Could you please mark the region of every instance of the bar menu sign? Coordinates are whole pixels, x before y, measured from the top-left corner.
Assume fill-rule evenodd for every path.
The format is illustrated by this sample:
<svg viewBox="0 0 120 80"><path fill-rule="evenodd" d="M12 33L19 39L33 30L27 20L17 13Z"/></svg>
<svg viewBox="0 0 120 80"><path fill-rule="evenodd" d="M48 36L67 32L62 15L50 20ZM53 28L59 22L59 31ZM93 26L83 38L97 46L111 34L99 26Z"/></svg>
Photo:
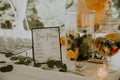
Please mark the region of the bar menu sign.
<svg viewBox="0 0 120 80"><path fill-rule="evenodd" d="M38 28L32 29L32 35L33 49L33 58L35 63L42 63L47 62L48 59L53 59L60 60L62 59L60 42L59 39L60 41L60 31L59 27L47 27L43 28Z"/></svg>

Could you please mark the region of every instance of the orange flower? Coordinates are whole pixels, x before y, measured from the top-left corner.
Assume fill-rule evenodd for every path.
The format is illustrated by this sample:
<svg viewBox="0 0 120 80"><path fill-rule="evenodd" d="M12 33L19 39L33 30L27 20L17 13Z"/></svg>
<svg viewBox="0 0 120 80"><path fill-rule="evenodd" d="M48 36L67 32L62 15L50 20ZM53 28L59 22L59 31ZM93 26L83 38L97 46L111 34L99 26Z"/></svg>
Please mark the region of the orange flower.
<svg viewBox="0 0 120 80"><path fill-rule="evenodd" d="M60 43L61 45L65 45L65 36L61 36L60 39Z"/></svg>
<svg viewBox="0 0 120 80"><path fill-rule="evenodd" d="M70 59L74 59L74 54L75 54L73 50L68 50L67 53L67 58Z"/></svg>
<svg viewBox="0 0 120 80"><path fill-rule="evenodd" d="M76 60L78 58L79 54L79 48L76 48L75 50L74 59Z"/></svg>

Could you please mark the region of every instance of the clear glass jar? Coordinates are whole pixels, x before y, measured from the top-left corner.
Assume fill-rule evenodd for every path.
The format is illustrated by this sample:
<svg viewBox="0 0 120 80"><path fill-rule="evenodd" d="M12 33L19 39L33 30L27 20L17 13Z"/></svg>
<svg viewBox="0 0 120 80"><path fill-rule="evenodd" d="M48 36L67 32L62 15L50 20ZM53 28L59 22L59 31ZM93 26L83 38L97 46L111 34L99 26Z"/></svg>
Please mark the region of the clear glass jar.
<svg viewBox="0 0 120 80"><path fill-rule="evenodd" d="M85 30L87 33L88 34L94 34L94 12L89 12L91 13L80 13L78 14L78 18L79 22L77 26L77 29L79 33L84 33Z"/></svg>
<svg viewBox="0 0 120 80"><path fill-rule="evenodd" d="M119 52L120 44L120 34L117 29L117 28L119 24L119 22L115 19L112 17L111 3L109 0L106 6L106 11L105 9L106 14L105 18L99 22L100 27L99 28L95 33L95 41L94 39L95 46L97 53L101 55L106 59L108 64L110 63L111 59L110 60L111 56L112 56L118 53Z"/></svg>
<svg viewBox="0 0 120 80"><path fill-rule="evenodd" d="M100 25L99 29L95 32L95 36L96 40L95 38L95 44L97 52L102 54L103 55L107 56L111 56L117 53L119 49L118 45L117 47L119 40L120 42L120 34L116 28L117 26L118 28L119 22L117 20L112 17L111 8L110 6L111 4L109 0L108 3L106 6L106 15L104 19L100 21L99 25L100 23Z"/></svg>
<svg viewBox="0 0 120 80"><path fill-rule="evenodd" d="M100 55L104 57L105 61L107 61L107 63L110 67L111 60L111 57L118 53L119 53L120 45L120 33L118 32L119 31L114 28L117 27L118 23L111 20L112 21L105 22L101 21L100 24L100 29L96 31L95 36L95 41L94 39L95 43L96 52ZM109 67L109 72L111 72L116 71L114 69L110 68Z"/></svg>
<svg viewBox="0 0 120 80"><path fill-rule="evenodd" d="M71 7L71 8L67 10L66 14L65 18L66 17L65 23L66 31L66 45L67 51L66 56L69 61L71 61L71 63L70 63L69 67L74 66L70 69L73 69L74 71L75 67L79 68L83 68L80 66L83 65L84 65L82 61L83 61L85 62L87 60L91 57L91 55L93 47L93 44L94 40L93 42L94 28L94 14L92 10L90 12L90 9L86 8L88 9L86 9L82 12L81 13L77 11L77 8L75 4ZM78 25L77 20L80 19L82 23L82 26L78 27ZM74 63L75 60L75 65L71 64L72 63ZM83 2L85 1L83 0L82 0ZM80 63L82 62L82 64ZM85 11L87 12L84 12Z"/></svg>

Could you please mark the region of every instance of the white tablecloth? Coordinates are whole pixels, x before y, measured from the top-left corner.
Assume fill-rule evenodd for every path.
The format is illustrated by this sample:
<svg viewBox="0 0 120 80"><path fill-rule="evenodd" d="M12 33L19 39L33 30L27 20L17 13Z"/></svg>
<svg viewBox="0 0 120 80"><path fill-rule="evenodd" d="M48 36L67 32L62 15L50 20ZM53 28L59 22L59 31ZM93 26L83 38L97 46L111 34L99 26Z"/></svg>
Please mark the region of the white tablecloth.
<svg viewBox="0 0 120 80"><path fill-rule="evenodd" d="M36 68L31 66L18 65L14 65L14 68L12 72L2 73L0 71L0 80L97 80L96 73L95 74L96 68L96 66L94 66L98 64L91 63L87 63L87 66L90 66L86 68L89 70L90 70L91 74L88 76L84 76L77 74L76 74L69 72L61 72L54 70L44 70L40 68ZM117 70L117 71L113 73L109 73L108 76L108 80L119 80L120 76L120 70ZM0 60L5 60L9 61L9 59L6 59L5 55L4 57L3 54L0 54Z"/></svg>

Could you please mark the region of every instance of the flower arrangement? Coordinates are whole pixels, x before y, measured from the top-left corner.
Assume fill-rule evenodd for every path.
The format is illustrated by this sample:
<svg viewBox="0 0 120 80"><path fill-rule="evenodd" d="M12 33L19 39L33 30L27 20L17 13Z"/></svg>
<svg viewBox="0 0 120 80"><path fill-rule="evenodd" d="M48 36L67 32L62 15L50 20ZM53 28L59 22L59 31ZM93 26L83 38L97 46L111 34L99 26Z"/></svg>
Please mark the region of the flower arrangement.
<svg viewBox="0 0 120 80"><path fill-rule="evenodd" d="M120 0L112 0L113 3L114 13L116 16L114 17L118 17L116 18L120 19L120 7L119 3L120 5Z"/></svg>
<svg viewBox="0 0 120 80"><path fill-rule="evenodd" d="M73 31L75 30L71 30L67 32L66 35L66 42L67 54L67 58L71 60L75 60L80 61L86 60L92 57L91 54L92 56L92 49L93 41L94 41L91 34L87 34L85 30L83 35L81 35L77 32Z"/></svg>

